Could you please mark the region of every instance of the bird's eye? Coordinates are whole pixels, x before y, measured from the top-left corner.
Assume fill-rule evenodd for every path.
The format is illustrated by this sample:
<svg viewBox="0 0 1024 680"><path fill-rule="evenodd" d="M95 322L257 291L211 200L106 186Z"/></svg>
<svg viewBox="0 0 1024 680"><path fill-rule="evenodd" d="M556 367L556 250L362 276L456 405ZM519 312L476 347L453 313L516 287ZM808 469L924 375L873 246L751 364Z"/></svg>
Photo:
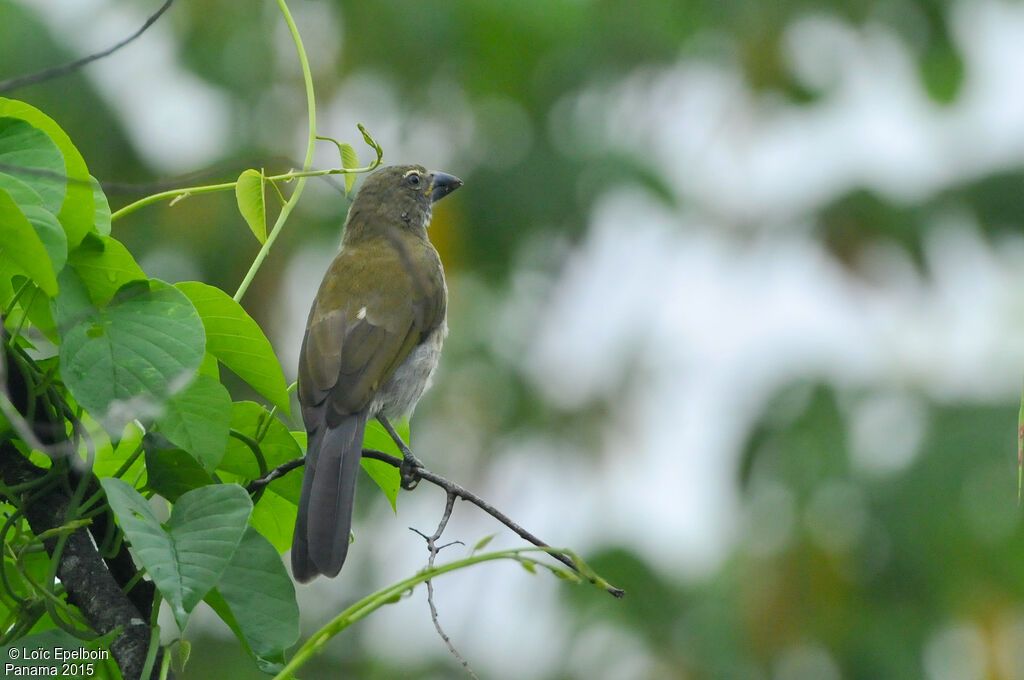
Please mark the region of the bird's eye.
<svg viewBox="0 0 1024 680"><path fill-rule="evenodd" d="M420 182L420 177L418 173L413 172L407 176L408 182L413 186L419 186Z"/></svg>

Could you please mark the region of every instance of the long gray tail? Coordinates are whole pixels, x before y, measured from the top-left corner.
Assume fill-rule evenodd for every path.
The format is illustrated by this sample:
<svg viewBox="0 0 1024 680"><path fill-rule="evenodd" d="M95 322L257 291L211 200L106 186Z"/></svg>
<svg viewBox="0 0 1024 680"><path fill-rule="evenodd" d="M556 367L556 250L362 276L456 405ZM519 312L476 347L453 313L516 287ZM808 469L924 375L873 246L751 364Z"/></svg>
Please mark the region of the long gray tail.
<svg viewBox="0 0 1024 680"><path fill-rule="evenodd" d="M308 582L320 574L330 577L338 575L347 555L355 488L367 417L365 412L344 417L337 426L328 428L323 422L310 432L299 507L291 554L293 576L300 582Z"/></svg>

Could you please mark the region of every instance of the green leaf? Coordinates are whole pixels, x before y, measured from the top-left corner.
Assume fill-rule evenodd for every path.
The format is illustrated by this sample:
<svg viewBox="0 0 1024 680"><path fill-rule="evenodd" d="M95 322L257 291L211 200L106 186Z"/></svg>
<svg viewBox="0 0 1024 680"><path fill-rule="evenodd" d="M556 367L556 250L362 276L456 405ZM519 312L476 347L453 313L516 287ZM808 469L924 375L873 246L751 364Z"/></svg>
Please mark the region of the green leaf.
<svg viewBox="0 0 1024 680"><path fill-rule="evenodd" d="M45 133L56 146L63 156L63 167L65 176L73 181L68 182L58 218L64 229L70 247L76 246L92 228L95 212L90 176L83 158L68 136L55 121L37 109L23 102L0 97L0 116L8 116L22 119Z"/></svg>
<svg viewBox="0 0 1024 680"><path fill-rule="evenodd" d="M189 300L179 291L165 283L154 279L147 282L133 282L122 287L108 305L90 312L67 330L62 329L63 344L60 356L61 375L76 401L111 433L120 433L126 423L136 418L151 419L161 414L169 397L186 386L194 377L205 352L205 336L201 320Z"/></svg>
<svg viewBox="0 0 1024 680"><path fill-rule="evenodd" d="M250 527L245 533L242 540L216 588L236 625L232 627L261 669L267 672L275 672L284 661L284 653L299 637L299 610L292 581L284 567L279 554L267 540ZM215 606L219 615L223 607Z"/></svg>
<svg viewBox="0 0 1024 680"><path fill-rule="evenodd" d="M286 413L290 413L290 402L282 369L270 343L258 325L238 303L220 289L198 282L183 282L176 285L192 302L203 321L206 331L208 351L277 407Z"/></svg>
<svg viewBox="0 0 1024 680"><path fill-rule="evenodd" d="M93 183L93 197L95 206L94 219L94 227L98 234L104 236L109 236L111 229L111 210L106 196L97 179L90 176L90 178Z"/></svg>
<svg viewBox="0 0 1024 680"><path fill-rule="evenodd" d="M155 492L171 502L175 502L184 494L194 489L215 483L210 475L191 454L180 449L160 449L147 446L145 455L148 479L146 488Z"/></svg>
<svg viewBox="0 0 1024 680"><path fill-rule="evenodd" d="M179 673L183 673L190 657L191 651L191 643L184 638L176 640L170 651L172 656L172 666L175 671Z"/></svg>
<svg viewBox="0 0 1024 680"><path fill-rule="evenodd" d="M95 305L90 301L87 288L73 268L67 267L58 275L59 294L51 300L51 306L52 316L59 331L64 334L75 324L80 322L95 311Z"/></svg>
<svg viewBox="0 0 1024 680"><path fill-rule="evenodd" d="M129 282L148 279L145 274L125 247L120 241L108 236L99 236L90 234L70 254L68 260L70 265L76 272L88 289L90 298L95 305L100 306L105 305L122 286Z"/></svg>
<svg viewBox="0 0 1024 680"><path fill-rule="evenodd" d="M237 181L235 189L237 205L241 214L260 243L265 243L266 239L265 179L264 174L260 171L248 169L241 173Z"/></svg>
<svg viewBox="0 0 1024 680"><path fill-rule="evenodd" d="M200 487L182 495L174 506L165 530L144 499L132 486L117 478L104 478L101 482L110 503L137 557L164 598L170 605L179 629L184 630L190 613L201 600L217 583L228 566L245 532L252 507L249 497L241 487L233 484L222 484Z"/></svg>
<svg viewBox="0 0 1024 680"><path fill-rule="evenodd" d="M297 516L297 500L289 499L277 494L273 486L277 483L276 479L254 505L254 510L250 520L250 525L254 528L272 544L280 554L290 549ZM287 474L301 484L302 474L301 467Z"/></svg>
<svg viewBox="0 0 1024 680"><path fill-rule="evenodd" d="M484 537L477 542L473 547L472 552L474 553L482 549L488 545L493 539L497 534L491 534Z"/></svg>
<svg viewBox="0 0 1024 680"><path fill-rule="evenodd" d="M17 306L23 312L19 313L12 312L5 320L5 325L9 332L13 332L16 327L23 325L23 314L30 324L56 345L59 341L55 324L50 308L51 299L21 273L10 276L11 269L0 273L0 284L5 290L3 296L9 291L12 295L14 289L20 289L23 284L27 284L27 288L19 299ZM10 300L7 296L4 305ZM5 260L0 256L0 261Z"/></svg>
<svg viewBox="0 0 1024 680"><path fill-rule="evenodd" d="M340 143L340 150L343 168L348 169L354 169L359 167L359 163L357 154L354 148L349 143ZM346 191L346 195L351 194L356 178L356 173L346 173L344 177Z"/></svg>
<svg viewBox="0 0 1024 680"><path fill-rule="evenodd" d="M204 355L203 360L199 368L199 374L208 376L218 381L220 380L220 373L218 361L213 355L208 352Z"/></svg>
<svg viewBox="0 0 1024 680"><path fill-rule="evenodd" d="M49 255L43 243L35 229L7 192L0 188L0 255L31 279L45 292L51 296L56 295L58 290L56 274Z"/></svg>
<svg viewBox="0 0 1024 680"><path fill-rule="evenodd" d="M7 557L0 559L0 570L3 570L7 582L12 584L13 589L19 575L14 569L13 564L13 560ZM11 616L13 603L9 606L6 600L0 600L0 620L7 621L14 620ZM9 511L8 507L3 507L5 512Z"/></svg>
<svg viewBox="0 0 1024 680"><path fill-rule="evenodd" d="M363 468L380 488L388 499L394 511L397 512L397 497L401 481L400 471L396 467L380 461L363 457L360 462ZM367 424L363 444L364 448L375 449L401 457L401 452L390 436L375 419ZM410 433L409 422L407 417L396 423L392 423L399 434L407 444L410 440Z"/></svg>
<svg viewBox="0 0 1024 680"><path fill-rule="evenodd" d="M35 230L49 257L55 274L59 274L66 264L67 258L67 245L66 236L57 218L51 213L46 211L41 205L21 205L21 210Z"/></svg>
<svg viewBox="0 0 1024 680"><path fill-rule="evenodd" d="M33 187L11 175L0 172L0 189L7 191L34 229L49 255L54 272L59 273L63 268L67 259L67 239L62 227L56 216L63 193L63 184L60 194L56 195L56 207L44 205L44 197L34 189L53 185L52 179L42 187ZM61 161L59 152L45 135L23 121L10 118L0 118L0 126L5 121L14 122L38 135L42 144L46 145L57 157L58 162ZM14 163L14 160L6 160L0 154L0 163ZM56 171L63 172L62 165ZM52 204L54 197L51 193L50 198ZM25 158L24 163L31 162Z"/></svg>
<svg viewBox="0 0 1024 680"><path fill-rule="evenodd" d="M232 404L231 428L249 438L256 440L268 470L302 456L302 451L285 425L260 405L249 400ZM218 469L233 473L246 480L260 478L260 468L255 455L248 445L235 437L230 437L225 454ZM298 503L301 490L301 473L292 472L272 482L268 488L294 503Z"/></svg>
<svg viewBox="0 0 1024 680"><path fill-rule="evenodd" d="M229 432L232 402L229 393L219 381L204 375L197 375L193 382L184 389L174 393L167 400L163 414L157 421L161 432L169 440L195 457L205 470L212 472L216 468L224 454Z"/></svg>
<svg viewBox="0 0 1024 680"><path fill-rule="evenodd" d="M20 283L16 289L13 283L14 277L21 276L9 261L0 258L0 304L6 309L12 301L15 290L20 287Z"/></svg>
<svg viewBox="0 0 1024 680"><path fill-rule="evenodd" d="M119 440L112 450L108 448L97 450L93 471L97 477L111 477L131 457L138 447L142 445L144 432L135 422L128 424L120 434ZM126 479L134 479L141 473L145 476L144 458L140 456L135 461L123 475Z"/></svg>
<svg viewBox="0 0 1024 680"><path fill-rule="evenodd" d="M26 205L37 205L41 207L43 204L43 198L28 182L13 175L5 172L0 172L0 188L6 191L20 208Z"/></svg>
<svg viewBox="0 0 1024 680"><path fill-rule="evenodd" d="M383 155L383 149L370 135L366 129L362 124L356 124L361 133L366 144L372 148L373 148L377 156L377 162L379 163Z"/></svg>
<svg viewBox="0 0 1024 680"><path fill-rule="evenodd" d="M6 166L4 172L13 175L29 186L41 199L43 208L55 216L59 213L64 199L67 182L64 178L64 160L60 151L45 133L24 120L6 116L0 118L0 164Z"/></svg>
<svg viewBox="0 0 1024 680"><path fill-rule="evenodd" d="M575 583L581 583L582 581L579 575L566 569L545 563L535 562L534 564L542 566L559 579L569 581Z"/></svg>
<svg viewBox="0 0 1024 680"><path fill-rule="evenodd" d="M35 588L31 587L29 582L33 581L38 584L47 578L50 566L50 557L46 552L38 553L28 552L22 554L18 560L19 564L14 568L18 582L23 586L23 590L19 589L25 597L33 597L38 594ZM29 528L26 523L25 529Z"/></svg>

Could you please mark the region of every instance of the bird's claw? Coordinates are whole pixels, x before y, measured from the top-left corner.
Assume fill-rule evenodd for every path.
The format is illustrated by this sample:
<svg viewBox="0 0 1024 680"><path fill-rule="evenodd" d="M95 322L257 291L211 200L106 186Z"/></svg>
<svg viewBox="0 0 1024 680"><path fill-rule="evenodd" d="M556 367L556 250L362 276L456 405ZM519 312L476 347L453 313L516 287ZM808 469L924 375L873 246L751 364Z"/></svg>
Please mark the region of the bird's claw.
<svg viewBox="0 0 1024 680"><path fill-rule="evenodd" d="M421 478L420 474L420 470L423 466L421 462L410 452L407 451L404 456L399 468L401 477L401 487L406 490L412 490L417 486Z"/></svg>

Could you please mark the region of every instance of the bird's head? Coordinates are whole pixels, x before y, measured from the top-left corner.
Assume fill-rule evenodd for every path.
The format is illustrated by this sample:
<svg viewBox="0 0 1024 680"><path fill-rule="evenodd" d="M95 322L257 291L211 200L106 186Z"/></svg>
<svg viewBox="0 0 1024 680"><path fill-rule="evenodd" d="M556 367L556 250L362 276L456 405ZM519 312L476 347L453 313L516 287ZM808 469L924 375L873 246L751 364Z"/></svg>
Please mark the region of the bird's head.
<svg viewBox="0 0 1024 680"><path fill-rule="evenodd" d="M443 172L429 172L420 164L383 167L367 177L350 210L350 226L356 226L356 222L383 225L394 224L405 225L414 230L424 230L429 223L432 213L432 204L455 190L464 183L458 178Z"/></svg>

